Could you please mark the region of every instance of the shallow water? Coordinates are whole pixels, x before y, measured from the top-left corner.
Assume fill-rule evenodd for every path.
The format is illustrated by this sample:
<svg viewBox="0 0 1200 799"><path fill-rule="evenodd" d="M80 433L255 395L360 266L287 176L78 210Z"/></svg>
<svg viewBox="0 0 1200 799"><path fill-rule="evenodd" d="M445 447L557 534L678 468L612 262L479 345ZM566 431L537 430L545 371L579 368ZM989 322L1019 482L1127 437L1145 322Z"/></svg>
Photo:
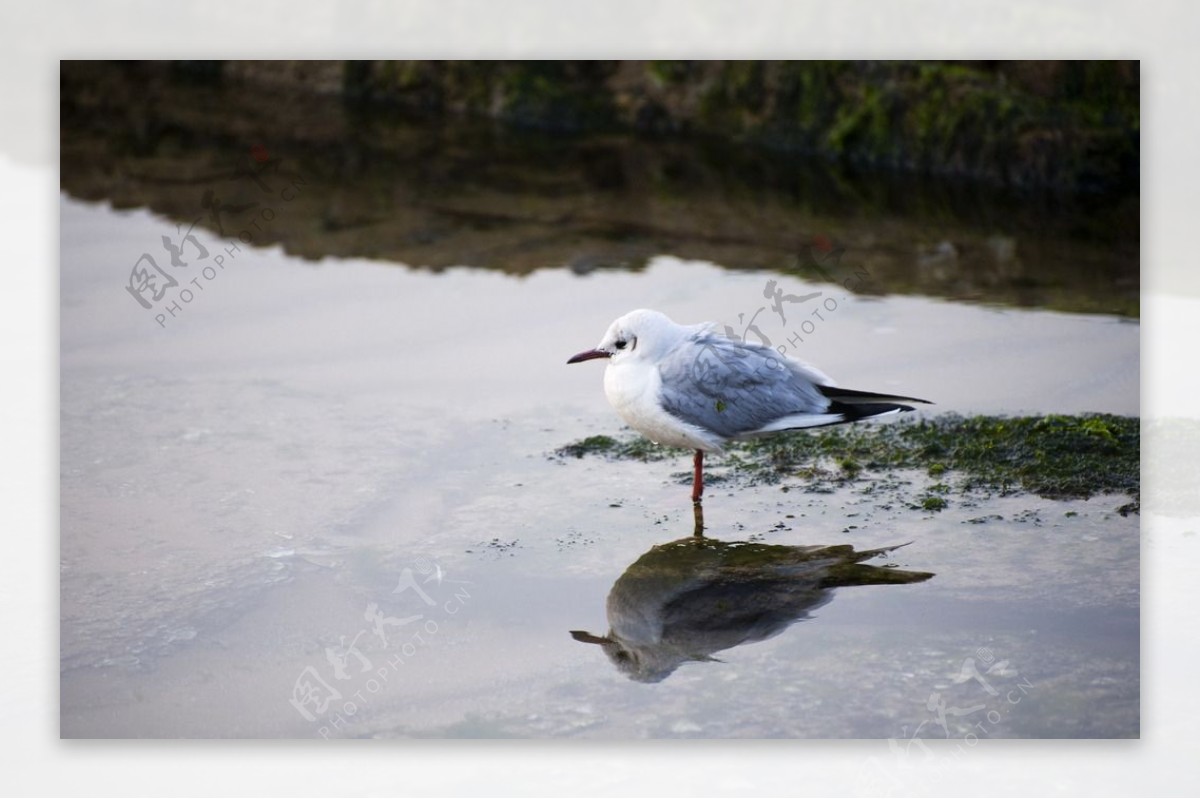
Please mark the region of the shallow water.
<svg viewBox="0 0 1200 799"><path fill-rule="evenodd" d="M631 681L594 645L572 639L571 630L607 633L606 597L624 570L654 547L692 535L686 461L611 462L553 458L555 448L588 435L621 431L602 394L600 366L564 366L567 356L594 345L611 319L636 306L657 307L683 323L710 319L734 326L757 313L758 332L851 387L923 396L959 413L1138 412L1138 324L1113 317L991 307L914 297L868 298L831 284L656 255L641 272L544 270L524 276L461 267L435 273L360 259L305 261L247 244L227 255L224 268L160 324L123 289L129 265L176 228L167 218L64 198L62 202L62 734L66 736L889 737L914 757L923 739L982 737L1126 737L1138 735L1138 518L1117 515L1120 496L1062 503L1028 496L956 498L938 515L913 511L869 493L872 474L832 494L808 493L803 485L712 487L705 500L707 534L720 541L866 549L912 543L873 564L935 574L923 583L837 587L771 636L683 663L657 683ZM800 302L776 312L763 292L768 279L795 296L821 291L821 317ZM231 245L206 232L200 237L213 255ZM658 596L633 605L652 619Z"/></svg>

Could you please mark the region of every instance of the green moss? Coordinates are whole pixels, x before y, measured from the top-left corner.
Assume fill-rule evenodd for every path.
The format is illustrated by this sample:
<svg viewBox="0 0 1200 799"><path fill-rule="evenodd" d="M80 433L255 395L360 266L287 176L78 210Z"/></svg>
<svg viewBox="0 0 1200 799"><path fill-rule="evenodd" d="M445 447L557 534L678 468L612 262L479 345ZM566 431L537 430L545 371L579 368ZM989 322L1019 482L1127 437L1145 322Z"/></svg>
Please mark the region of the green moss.
<svg viewBox="0 0 1200 799"><path fill-rule="evenodd" d="M611 437L603 435L595 435L563 447L556 451L560 456L569 456L581 459L584 455L611 452L618 447L618 442Z"/></svg>
<svg viewBox="0 0 1200 799"><path fill-rule="evenodd" d="M610 459L628 459L646 461L660 460L684 454L688 451L658 446L646 439L641 437L623 440L618 440L605 435L595 435L565 446L554 452L560 457L582 458L586 455L602 455Z"/></svg>
<svg viewBox="0 0 1200 799"><path fill-rule="evenodd" d="M937 512L945 509L948 505L947 501L941 497L929 495L924 497L920 505L923 510Z"/></svg>
<svg viewBox="0 0 1200 799"><path fill-rule="evenodd" d="M1095 493L1122 492L1137 496L1139 487L1139 448L1140 426L1137 419L1113 416L1091 416L1079 417L1053 415L1013 419L994 419L987 417L964 419L958 428L965 437L956 452L957 461L979 485L1019 486L1033 493L1048 497L1086 497Z"/></svg>
<svg viewBox="0 0 1200 799"><path fill-rule="evenodd" d="M883 472L900 469L923 469L940 478L919 501L926 510L938 510L944 495L954 491L1024 492L1057 499L1086 498L1099 494L1127 494L1135 499L1124 512L1140 509L1140 419L1113 415L1008 417L944 415L921 421L839 427L803 432L790 432L732 444L724 457L712 461L748 483L774 483L789 477L811 481L810 490L822 490L842 480L870 471ZM613 458L659 459L687 453L657 448L640 438L620 442L600 435L558 450L559 455L583 456L597 451ZM822 469L822 463L833 463L837 470Z"/></svg>

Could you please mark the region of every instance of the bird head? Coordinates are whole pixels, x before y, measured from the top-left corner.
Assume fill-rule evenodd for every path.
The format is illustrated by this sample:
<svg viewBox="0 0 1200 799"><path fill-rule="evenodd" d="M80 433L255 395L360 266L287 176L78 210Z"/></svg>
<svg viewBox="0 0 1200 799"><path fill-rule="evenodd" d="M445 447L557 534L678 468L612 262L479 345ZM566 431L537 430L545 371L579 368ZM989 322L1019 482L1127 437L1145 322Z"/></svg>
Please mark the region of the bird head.
<svg viewBox="0 0 1200 799"><path fill-rule="evenodd" d="M568 364L607 357L613 363L654 357L674 344L683 333L683 329L662 313L646 309L638 309L624 315L613 322L596 348L579 353L568 360Z"/></svg>

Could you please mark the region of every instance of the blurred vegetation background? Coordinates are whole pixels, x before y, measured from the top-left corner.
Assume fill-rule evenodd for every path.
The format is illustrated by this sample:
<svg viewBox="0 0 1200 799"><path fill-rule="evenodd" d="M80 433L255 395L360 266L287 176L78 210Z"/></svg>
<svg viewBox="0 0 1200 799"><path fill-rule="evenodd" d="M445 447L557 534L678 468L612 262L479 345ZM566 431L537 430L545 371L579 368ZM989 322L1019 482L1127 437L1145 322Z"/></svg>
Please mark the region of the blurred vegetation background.
<svg viewBox="0 0 1200 799"><path fill-rule="evenodd" d="M250 61L63 62L61 67L62 183L68 195L143 208L211 228L199 198L215 190L231 209L259 202L258 188L241 177L264 154L303 189L271 225L267 240L305 258L364 255L432 268L463 264L523 273L550 266L639 269L655 253L710 260L731 268L797 270L797 252L816 235L834 239L872 278L866 293L920 293L959 299L1137 315L1139 283L1139 64L1135 61L463 61Z"/></svg>
<svg viewBox="0 0 1200 799"><path fill-rule="evenodd" d="M198 81L228 81L339 95L357 104L395 107L430 114L457 114L494 119L525 128L564 132L628 131L699 134L863 164L976 178L1019 185L1091 190L1137 186L1139 162L1139 63L1106 61L853 62L847 61L357 61L349 62L180 62L172 70Z"/></svg>

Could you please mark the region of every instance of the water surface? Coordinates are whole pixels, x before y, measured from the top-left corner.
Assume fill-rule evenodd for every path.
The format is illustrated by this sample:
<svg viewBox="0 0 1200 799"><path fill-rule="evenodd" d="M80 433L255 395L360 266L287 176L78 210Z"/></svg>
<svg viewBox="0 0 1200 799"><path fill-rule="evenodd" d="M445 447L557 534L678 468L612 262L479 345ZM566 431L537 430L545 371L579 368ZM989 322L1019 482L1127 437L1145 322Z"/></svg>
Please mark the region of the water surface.
<svg viewBox="0 0 1200 799"><path fill-rule="evenodd" d="M168 217L64 197L62 204L62 734L67 737L145 736L348 737L891 737L905 750L934 737L1126 737L1138 735L1138 519L1118 515L1119 496L1064 502L1019 495L956 498L938 515L913 511L873 494L871 474L831 494L810 494L799 479L781 486L713 486L705 500L706 533L715 540L799 547L851 545L857 551L912 542L870 565L934 574L923 582L839 587L768 637L684 662L657 683L631 680L596 646L571 637L572 629L607 634L606 598L626 569L654 549L692 534L686 460L640 463L556 458L554 449L587 435L622 431L601 390L601 368L564 365L568 355L594 345L611 319L636 306L655 307L684 323L709 319L735 326L757 312L761 332L850 386L924 396L957 413L1138 412L1138 325L1117 317L967 304L915 296L873 297L790 274L655 254L637 271L547 268L522 275L465 266L433 271L362 258L297 259L276 247L243 246L161 325L124 290L131 262L177 230ZM768 279L795 296L819 291L837 307L807 329L798 304L786 323L762 294ZM201 239L213 255L231 243L202 230Z"/></svg>

